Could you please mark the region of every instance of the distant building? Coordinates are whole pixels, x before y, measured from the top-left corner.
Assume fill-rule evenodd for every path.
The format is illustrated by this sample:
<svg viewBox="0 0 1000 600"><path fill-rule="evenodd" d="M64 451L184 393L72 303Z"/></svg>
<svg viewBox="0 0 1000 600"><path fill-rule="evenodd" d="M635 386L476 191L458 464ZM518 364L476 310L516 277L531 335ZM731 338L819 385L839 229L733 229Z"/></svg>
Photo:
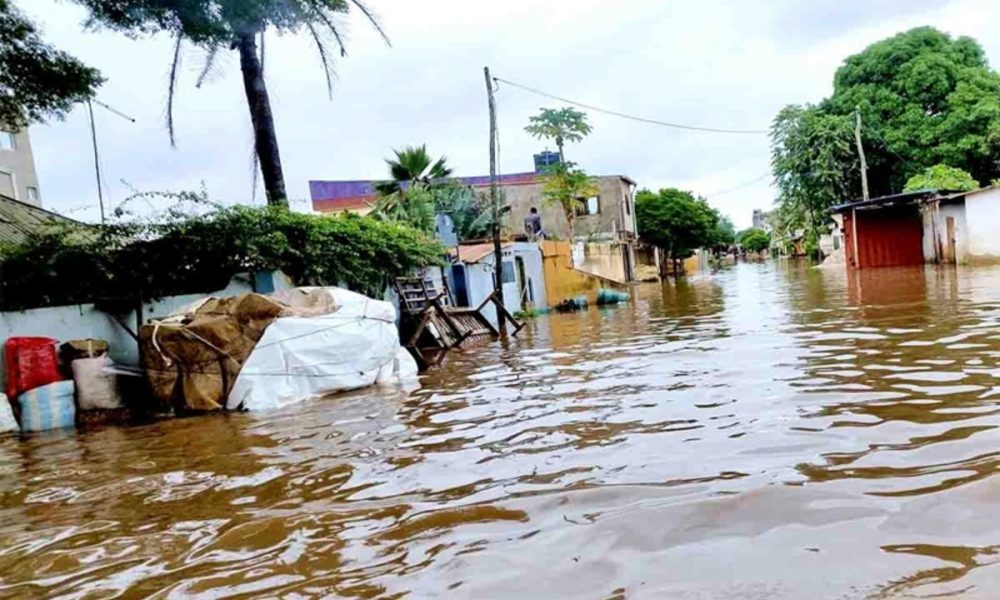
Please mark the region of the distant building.
<svg viewBox="0 0 1000 600"><path fill-rule="evenodd" d="M771 222L772 213L761 209L754 209L753 213L752 224L753 228L759 229L769 233L773 231L773 226Z"/></svg>
<svg viewBox="0 0 1000 600"><path fill-rule="evenodd" d="M583 242L600 242L615 248L614 255L583 257L579 264L594 263L591 272L619 281L627 282L635 279L635 249L637 234L634 201L635 182L622 174L597 177L598 195L578 199L574 228L577 245ZM548 238L568 240L570 236L568 221L561 207L545 202L542 193L545 176L536 172L499 175L498 180L503 199L508 209L504 216L506 229L514 236L524 235L524 221L534 206L541 215L542 226ZM375 181L309 181L313 210L326 213L349 212L364 213L369 212L376 198ZM454 178L456 182L484 191L490 187L490 176ZM585 249L581 246L578 252L583 253Z"/></svg>
<svg viewBox="0 0 1000 600"><path fill-rule="evenodd" d="M534 161L534 167L536 172L543 172L548 167L559 163L561 159L559 153L547 150L533 155Z"/></svg>
<svg viewBox="0 0 1000 600"><path fill-rule="evenodd" d="M41 199L29 135L27 129L16 132L7 131L0 127L0 196L36 206L41 206Z"/></svg>

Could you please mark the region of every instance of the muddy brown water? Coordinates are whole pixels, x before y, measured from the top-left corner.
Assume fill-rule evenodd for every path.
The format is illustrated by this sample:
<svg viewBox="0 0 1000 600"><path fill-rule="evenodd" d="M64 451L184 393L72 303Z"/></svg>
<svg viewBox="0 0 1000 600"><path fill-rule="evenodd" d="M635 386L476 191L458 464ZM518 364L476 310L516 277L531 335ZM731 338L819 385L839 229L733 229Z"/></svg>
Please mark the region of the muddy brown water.
<svg viewBox="0 0 1000 600"><path fill-rule="evenodd" d="M1000 269L881 270L853 278L792 265L745 265L675 286L641 285L629 306L538 318L515 340L454 356L445 367L424 377L420 391L372 391L310 402L276 413L207 416L139 426L0 439L0 597L134 598L305 597L392 598L795 598L998 597L1000 579Z"/></svg>

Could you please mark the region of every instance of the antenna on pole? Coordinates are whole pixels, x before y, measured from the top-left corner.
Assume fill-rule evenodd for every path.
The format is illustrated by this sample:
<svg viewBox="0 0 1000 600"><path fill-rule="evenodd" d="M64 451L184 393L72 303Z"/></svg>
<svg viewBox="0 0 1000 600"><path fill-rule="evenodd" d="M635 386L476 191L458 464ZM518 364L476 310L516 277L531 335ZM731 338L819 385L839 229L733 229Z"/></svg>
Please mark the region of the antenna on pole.
<svg viewBox="0 0 1000 600"><path fill-rule="evenodd" d="M101 224L104 225L106 220L103 193L102 176L101 174L99 152L96 130L96 126L93 109L93 103L135 124L135 119L116 109L96 99L88 99L87 103L90 125L94 157L94 164L100 213Z"/></svg>
<svg viewBox="0 0 1000 600"><path fill-rule="evenodd" d="M857 149L860 160L863 200L867 201L869 198L869 193L867 175L867 167L866 160L862 143L861 132L861 128L862 124L861 119L860 108L858 105L855 110L855 125L854 132Z"/></svg>

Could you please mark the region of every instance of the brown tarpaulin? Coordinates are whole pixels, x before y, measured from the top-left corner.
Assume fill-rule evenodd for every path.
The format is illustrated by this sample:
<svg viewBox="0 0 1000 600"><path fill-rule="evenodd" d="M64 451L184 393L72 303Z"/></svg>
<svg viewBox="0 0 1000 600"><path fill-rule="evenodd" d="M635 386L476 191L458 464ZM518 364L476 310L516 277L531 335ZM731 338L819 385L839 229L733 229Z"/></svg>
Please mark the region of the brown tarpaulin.
<svg viewBox="0 0 1000 600"><path fill-rule="evenodd" d="M254 293L227 298L210 298L186 314L144 325L139 330L140 347L145 363L147 380L154 396L164 410L168 408L202 411L222 409L241 368L268 326L278 317L317 315L335 311L336 307L330 294L320 289L309 293L298 290L287 290L273 298Z"/></svg>

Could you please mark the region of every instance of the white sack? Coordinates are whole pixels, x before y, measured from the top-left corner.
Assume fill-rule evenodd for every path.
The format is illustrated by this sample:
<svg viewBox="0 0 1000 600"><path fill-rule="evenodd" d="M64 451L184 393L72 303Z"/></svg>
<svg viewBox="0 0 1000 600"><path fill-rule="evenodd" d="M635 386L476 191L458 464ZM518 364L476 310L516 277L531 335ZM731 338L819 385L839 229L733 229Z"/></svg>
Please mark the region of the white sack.
<svg viewBox="0 0 1000 600"><path fill-rule="evenodd" d="M113 367L113 363L109 357L103 356L95 358L83 358L72 361L71 367L76 388L78 408L83 411L98 409L116 409L122 407L122 400L117 385L117 377L114 373L105 371Z"/></svg>
<svg viewBox="0 0 1000 600"><path fill-rule="evenodd" d="M6 395L0 392L0 433L15 432L21 431L13 413L12 407Z"/></svg>
<svg viewBox="0 0 1000 600"><path fill-rule="evenodd" d="M399 343L395 308L390 304L339 288L323 288L332 295L338 308L334 313L313 317L282 317L271 323L242 367L227 400L226 408L256 410L276 408L321 395L366 387L379 383L388 383L416 377L417 367L415 361Z"/></svg>

